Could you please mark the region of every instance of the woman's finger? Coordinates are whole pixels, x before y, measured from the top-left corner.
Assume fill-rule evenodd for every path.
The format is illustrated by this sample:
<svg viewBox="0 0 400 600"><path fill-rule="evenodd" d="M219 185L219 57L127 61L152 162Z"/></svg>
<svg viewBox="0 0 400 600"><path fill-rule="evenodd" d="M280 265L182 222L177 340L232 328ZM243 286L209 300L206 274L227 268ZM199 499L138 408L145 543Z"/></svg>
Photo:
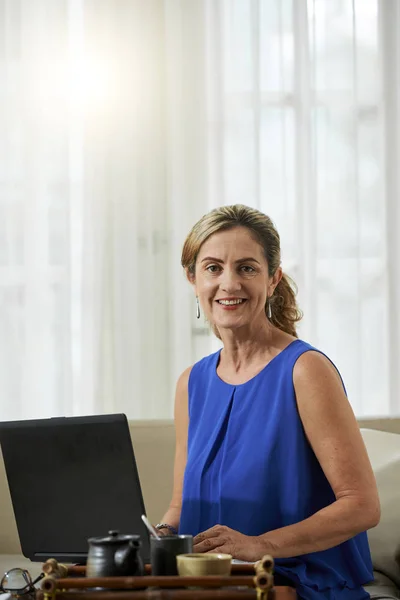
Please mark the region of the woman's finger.
<svg viewBox="0 0 400 600"><path fill-rule="evenodd" d="M212 538L207 538L200 542L195 544L193 548L194 552L207 552L214 551L217 547L221 546L221 539L214 537Z"/></svg>
<svg viewBox="0 0 400 600"><path fill-rule="evenodd" d="M217 527L213 527L209 529L202 532L198 534L194 537L193 542L195 544L199 543L207 539L214 538L212 537L217 537L221 534Z"/></svg>

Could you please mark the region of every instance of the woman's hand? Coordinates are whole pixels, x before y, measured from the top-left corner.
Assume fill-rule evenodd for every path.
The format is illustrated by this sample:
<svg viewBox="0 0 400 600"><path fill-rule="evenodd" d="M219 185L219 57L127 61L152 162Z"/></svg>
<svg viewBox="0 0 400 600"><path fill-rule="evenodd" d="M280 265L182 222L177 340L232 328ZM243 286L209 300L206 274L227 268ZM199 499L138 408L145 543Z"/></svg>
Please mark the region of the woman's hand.
<svg viewBox="0 0 400 600"><path fill-rule="evenodd" d="M251 562L259 560L265 554L270 553L270 550L266 547L266 543L257 536L248 536L241 533L228 527L220 525L216 525L211 528L195 536L193 542L193 552L200 553L215 552L231 554L233 558Z"/></svg>

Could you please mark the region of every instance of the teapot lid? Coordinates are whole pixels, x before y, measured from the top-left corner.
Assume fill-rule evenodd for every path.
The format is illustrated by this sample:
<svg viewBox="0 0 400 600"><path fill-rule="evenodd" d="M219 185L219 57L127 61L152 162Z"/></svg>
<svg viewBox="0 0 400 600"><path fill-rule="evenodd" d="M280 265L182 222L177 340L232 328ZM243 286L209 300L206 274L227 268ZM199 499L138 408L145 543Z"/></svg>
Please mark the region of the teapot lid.
<svg viewBox="0 0 400 600"><path fill-rule="evenodd" d="M119 534L119 530L110 530L107 536L101 537L92 537L88 539L88 542L94 544L107 544L122 543L132 541L140 541L140 535L128 534Z"/></svg>

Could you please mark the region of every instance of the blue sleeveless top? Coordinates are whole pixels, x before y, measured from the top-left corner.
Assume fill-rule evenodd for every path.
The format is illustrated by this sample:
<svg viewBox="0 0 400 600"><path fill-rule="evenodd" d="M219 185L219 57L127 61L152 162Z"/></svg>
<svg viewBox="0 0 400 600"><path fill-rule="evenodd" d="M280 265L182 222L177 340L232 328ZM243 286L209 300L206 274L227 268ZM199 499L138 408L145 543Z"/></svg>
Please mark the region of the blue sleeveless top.
<svg viewBox="0 0 400 600"><path fill-rule="evenodd" d="M295 340L274 358L255 377L240 385L227 384L216 373L220 351L204 358L193 366L189 380L189 419L187 464L185 471L179 532L195 535L217 524L224 525L253 537L301 521L335 501L335 496L306 437L298 412L293 382L293 368L300 355L307 351L316 349L301 340ZM275 559L275 572L292 580L300 597L306 600L362 600L370 597L361 585L374 579L367 537L365 532L333 548L290 558Z"/></svg>

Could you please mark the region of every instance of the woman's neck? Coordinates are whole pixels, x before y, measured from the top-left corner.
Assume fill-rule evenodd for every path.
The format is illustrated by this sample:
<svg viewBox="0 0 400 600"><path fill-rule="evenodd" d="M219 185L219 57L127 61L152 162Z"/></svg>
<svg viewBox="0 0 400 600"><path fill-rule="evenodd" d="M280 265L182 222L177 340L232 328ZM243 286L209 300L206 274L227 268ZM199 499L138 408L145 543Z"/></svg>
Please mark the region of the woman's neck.
<svg viewBox="0 0 400 600"><path fill-rule="evenodd" d="M267 362L276 347L278 353L282 342L281 337L288 335L268 323L267 326L262 328L250 335L243 331L220 331L223 347L220 357L220 366L238 372L260 363Z"/></svg>

